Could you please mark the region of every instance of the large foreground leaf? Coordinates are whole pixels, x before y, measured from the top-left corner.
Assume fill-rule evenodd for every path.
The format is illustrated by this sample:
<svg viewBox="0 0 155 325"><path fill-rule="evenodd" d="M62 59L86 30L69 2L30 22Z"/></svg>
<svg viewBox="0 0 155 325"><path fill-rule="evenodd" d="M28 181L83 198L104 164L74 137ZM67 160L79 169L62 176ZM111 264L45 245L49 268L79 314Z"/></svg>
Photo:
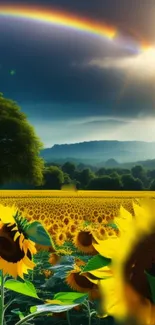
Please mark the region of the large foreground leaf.
<svg viewBox="0 0 155 325"><path fill-rule="evenodd" d="M36 290L34 286L31 282L27 281L23 282L12 279L6 281L4 287L13 291L17 292L21 294L35 298L40 299L37 294Z"/></svg>
<svg viewBox="0 0 155 325"><path fill-rule="evenodd" d="M52 244L52 242L50 236L46 230L44 228L40 222L36 221L32 223L26 228L26 233L31 240L36 243L42 245L47 246L51 246Z"/></svg>
<svg viewBox="0 0 155 325"><path fill-rule="evenodd" d="M50 312L53 313L59 313L64 312L70 310L75 307L82 303L87 299L88 295L86 294L74 292L61 292L54 295L54 299L43 305L32 306L30 309L31 313L39 312L40 313Z"/></svg>

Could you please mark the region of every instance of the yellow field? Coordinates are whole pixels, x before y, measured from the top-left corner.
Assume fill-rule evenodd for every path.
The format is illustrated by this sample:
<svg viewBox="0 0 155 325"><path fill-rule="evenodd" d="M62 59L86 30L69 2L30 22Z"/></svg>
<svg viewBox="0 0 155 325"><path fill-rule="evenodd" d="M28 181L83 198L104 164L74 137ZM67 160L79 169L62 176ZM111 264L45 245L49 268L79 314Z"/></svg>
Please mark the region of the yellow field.
<svg viewBox="0 0 155 325"><path fill-rule="evenodd" d="M44 191L14 190L16 191L8 190L0 190L0 204L9 205L15 204L22 213L26 217L30 220L41 220L53 237L58 238L62 238L62 232L68 238L72 238L77 229L83 227L85 223L90 222L102 233L104 224L106 225L113 220L114 217L117 216L120 206L122 205L133 214L132 202L138 202L136 201L142 198L147 197L155 198L155 192L142 192L122 191L124 192L116 191L70 191L65 190L57 191Z"/></svg>

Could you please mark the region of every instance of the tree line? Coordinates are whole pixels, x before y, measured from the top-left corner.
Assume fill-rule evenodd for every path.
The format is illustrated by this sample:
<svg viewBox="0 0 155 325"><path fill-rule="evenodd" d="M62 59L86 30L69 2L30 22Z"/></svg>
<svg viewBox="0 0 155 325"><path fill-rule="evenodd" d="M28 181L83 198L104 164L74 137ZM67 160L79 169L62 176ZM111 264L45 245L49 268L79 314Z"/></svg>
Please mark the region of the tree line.
<svg viewBox="0 0 155 325"><path fill-rule="evenodd" d="M71 162L67 162L62 165L53 164L46 166L43 173L44 177L44 184L40 186L34 188L49 189L61 189L62 185L74 184L78 190L131 190L135 191L146 190L155 190L155 170L146 170L142 165L137 165L130 169L112 168L104 168L96 169L95 171L90 168L85 167L81 169L79 164L78 166Z"/></svg>
<svg viewBox="0 0 155 325"><path fill-rule="evenodd" d="M69 161L61 165L53 163L48 164L41 158L40 153L41 149L43 149L43 145L38 137L35 133L33 126L30 125L25 114L21 110L17 103L9 99L4 98L2 93L0 93L0 188L11 189L61 189L63 185L73 184L78 190L131 190L135 191L142 190L155 190L155 169L149 170L140 165L135 166L131 169L115 168L102 168L98 169L94 167L89 167L82 164L77 166L73 163Z"/></svg>

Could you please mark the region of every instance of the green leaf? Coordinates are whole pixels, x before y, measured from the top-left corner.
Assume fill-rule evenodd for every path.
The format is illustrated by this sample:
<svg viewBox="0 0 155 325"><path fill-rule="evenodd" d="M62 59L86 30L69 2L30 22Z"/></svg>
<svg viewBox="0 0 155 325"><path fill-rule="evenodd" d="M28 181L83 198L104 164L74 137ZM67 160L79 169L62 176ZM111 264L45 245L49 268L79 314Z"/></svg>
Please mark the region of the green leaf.
<svg viewBox="0 0 155 325"><path fill-rule="evenodd" d="M33 306L30 308L30 312L32 313L36 312L45 313L45 312L58 313L64 312L70 310L75 307L79 305L80 304L61 305L45 304L41 305Z"/></svg>
<svg viewBox="0 0 155 325"><path fill-rule="evenodd" d="M103 267L107 266L111 263L111 259L107 258L104 257L98 254L99 255L96 255L92 258L91 258L83 269L81 273L92 271Z"/></svg>
<svg viewBox="0 0 155 325"><path fill-rule="evenodd" d="M153 303L155 303L155 277L151 275L145 271L143 272L146 274L147 280L148 280L151 292Z"/></svg>
<svg viewBox="0 0 155 325"><path fill-rule="evenodd" d="M71 292L60 292L54 295L54 299L59 300L63 302L65 302L69 301L75 303L81 303L88 298L88 295L83 293Z"/></svg>
<svg viewBox="0 0 155 325"><path fill-rule="evenodd" d="M64 265L58 265L51 267L49 267L49 269L54 271L54 276L53 274L52 278L55 277L62 279L65 279L66 278L66 274L67 272L72 270L73 268L73 264L71 265L66 265L62 264Z"/></svg>
<svg viewBox="0 0 155 325"><path fill-rule="evenodd" d="M30 307L30 312L33 313L37 312L37 306L34 306Z"/></svg>
<svg viewBox="0 0 155 325"><path fill-rule="evenodd" d="M12 279L6 281L4 287L13 291L17 292L21 294L35 298L40 299L37 294L36 291L35 287L34 286L31 282L28 281L22 282Z"/></svg>
<svg viewBox="0 0 155 325"><path fill-rule="evenodd" d="M29 239L38 244L46 246L50 246L52 245L52 241L50 236L46 230L45 229L40 222L34 221L36 222L34 222L27 226L26 231L26 233L29 238Z"/></svg>

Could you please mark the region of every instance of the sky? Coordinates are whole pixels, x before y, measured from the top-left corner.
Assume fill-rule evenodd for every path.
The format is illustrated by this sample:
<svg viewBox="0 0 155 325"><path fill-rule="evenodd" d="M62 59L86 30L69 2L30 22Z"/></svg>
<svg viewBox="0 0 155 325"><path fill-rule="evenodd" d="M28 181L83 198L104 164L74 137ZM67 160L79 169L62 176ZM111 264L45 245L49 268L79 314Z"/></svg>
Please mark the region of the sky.
<svg viewBox="0 0 155 325"><path fill-rule="evenodd" d="M35 128L36 132L46 147L51 147L55 144L71 143L95 140L130 140L155 141L155 11L155 0L48 0L22 0L22 5L29 9L35 8L36 12L39 6L50 13L55 11L77 17L100 25L104 24L117 30L117 35L112 39L89 32L77 30L66 26L54 25L40 21L14 16L1 15L1 6L21 7L21 1L0 0L0 90L6 98L14 99L26 114L29 121Z"/></svg>

